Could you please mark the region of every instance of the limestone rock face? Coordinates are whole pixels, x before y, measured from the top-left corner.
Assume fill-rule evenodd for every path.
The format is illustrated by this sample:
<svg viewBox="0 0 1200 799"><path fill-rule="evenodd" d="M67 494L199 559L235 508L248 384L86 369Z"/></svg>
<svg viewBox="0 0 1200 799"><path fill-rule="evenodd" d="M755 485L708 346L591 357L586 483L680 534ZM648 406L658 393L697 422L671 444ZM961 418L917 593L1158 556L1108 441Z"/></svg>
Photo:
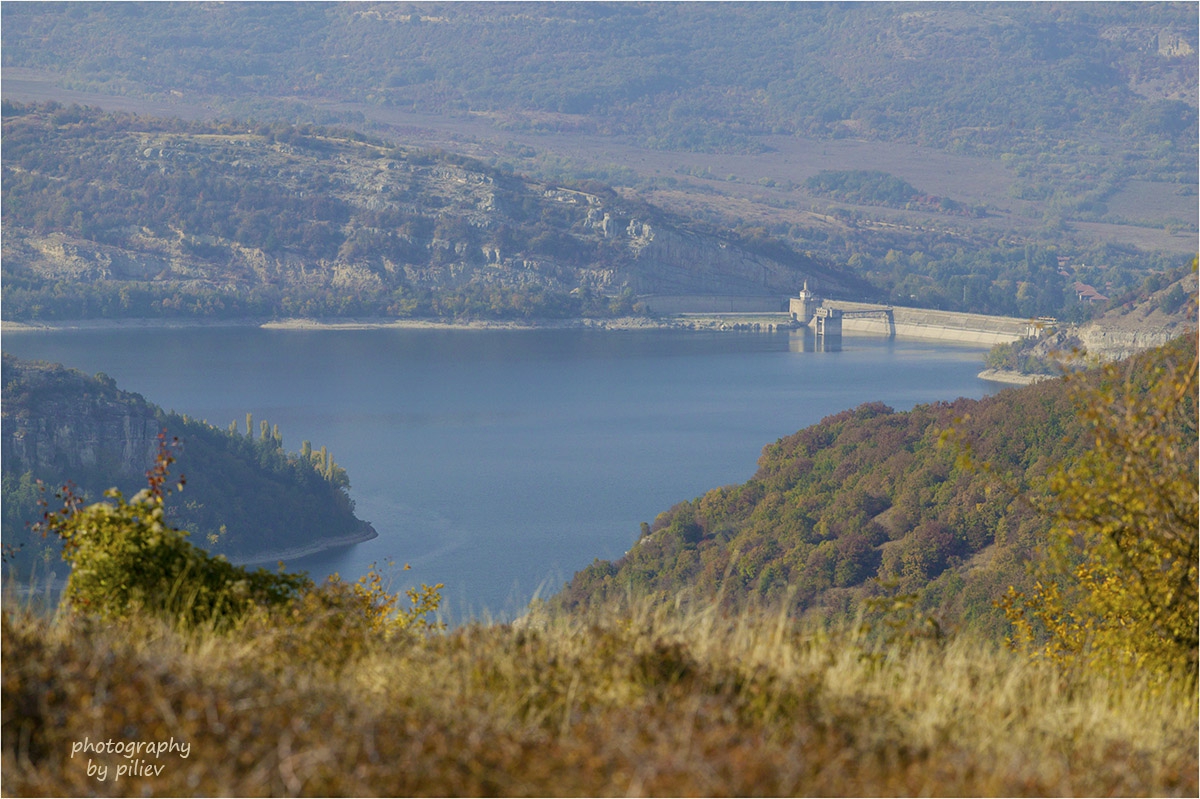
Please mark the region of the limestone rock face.
<svg viewBox="0 0 1200 799"><path fill-rule="evenodd" d="M139 477L152 465L157 450L160 425L154 409L138 395L119 392L109 378L93 379L61 365L22 361L5 354L3 364L2 456L4 472L34 471L68 475L100 472L122 478Z"/></svg>
<svg viewBox="0 0 1200 799"><path fill-rule="evenodd" d="M102 229L90 223L96 209L74 196L54 195L58 182L26 182L14 189L0 254L19 290L8 311L12 319L219 313L244 306L253 314L295 313L296 308L344 307L350 301L378 310L406 298L494 288L558 293L787 296L806 279L817 279L823 291L858 297L871 289L855 275L767 240L745 240L730 231L677 217L640 200L600 186L566 187L499 170L468 158L367 143L334 133L285 143L270 135L196 126L185 131L165 130L146 119L95 120L105 133L88 142L98 156L77 159L78 144L45 115L30 111L21 120L37 138L39 158L5 166L35 175L49 163L69 163L80 172L76 182L104 190L111 213ZM52 222L19 209L57 205L79 209ZM170 189L159 204L144 201L164 186ZM195 180L209 188L194 192Z"/></svg>
<svg viewBox="0 0 1200 799"><path fill-rule="evenodd" d="M1151 327L1138 329L1124 328L1109 328L1098 325L1088 325L1079 329L1077 335L1085 350L1106 360L1120 360L1143 351L1164 345L1182 333L1174 327Z"/></svg>
<svg viewBox="0 0 1200 799"><path fill-rule="evenodd" d="M1163 287L1135 305L1115 308L1078 329L1075 334L1088 352L1107 360L1119 360L1149 349L1161 346L1179 336L1189 333L1195 334L1196 312L1195 300L1198 289L1197 274L1186 275L1168 286ZM1191 300L1181 302L1175 307L1164 302L1173 291Z"/></svg>
<svg viewBox="0 0 1200 799"><path fill-rule="evenodd" d="M657 228L647 224L631 222L629 247L634 256L632 270L636 292L650 294L787 295L797 289L797 269L770 258L758 255L719 239L668 228Z"/></svg>

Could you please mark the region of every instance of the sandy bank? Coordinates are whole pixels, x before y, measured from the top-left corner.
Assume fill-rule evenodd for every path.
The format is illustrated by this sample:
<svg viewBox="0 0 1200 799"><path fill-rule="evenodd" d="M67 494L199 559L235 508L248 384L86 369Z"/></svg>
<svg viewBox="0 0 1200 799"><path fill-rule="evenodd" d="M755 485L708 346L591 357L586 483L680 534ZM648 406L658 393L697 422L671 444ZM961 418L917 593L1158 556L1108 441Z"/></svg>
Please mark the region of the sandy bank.
<svg viewBox="0 0 1200 799"><path fill-rule="evenodd" d="M125 329L136 330L255 327L262 325L261 320L245 319L214 320L210 319L93 319L89 320L65 320L26 322L0 320L0 332L29 332L75 330L118 330Z"/></svg>
<svg viewBox="0 0 1200 799"><path fill-rule="evenodd" d="M293 330L414 329L501 330L558 329L653 329L678 326L674 320L658 320L642 317L623 317L610 319L520 320L476 320L450 321L419 319L385 319L381 318L325 320L315 319L293 319L268 321L260 325L263 329Z"/></svg>
<svg viewBox="0 0 1200 799"><path fill-rule="evenodd" d="M987 369L978 373L979 379L1017 385L1028 385L1056 378L1048 375L1027 374L1015 371L991 369Z"/></svg>

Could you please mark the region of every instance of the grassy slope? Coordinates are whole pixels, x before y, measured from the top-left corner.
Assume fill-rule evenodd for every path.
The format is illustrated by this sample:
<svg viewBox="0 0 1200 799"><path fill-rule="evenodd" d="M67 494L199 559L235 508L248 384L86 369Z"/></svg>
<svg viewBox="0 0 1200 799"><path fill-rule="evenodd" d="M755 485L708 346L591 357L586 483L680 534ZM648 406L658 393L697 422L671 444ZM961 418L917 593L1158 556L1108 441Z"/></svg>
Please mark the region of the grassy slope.
<svg viewBox="0 0 1200 799"><path fill-rule="evenodd" d="M301 639L267 631L230 640L200 633L183 636L146 623L109 629L64 617L52 622L11 609L4 613L3 790L8 795L340 795L675 795L822 794L849 795L1195 795L1198 787L1195 691L1171 688L1156 694L1140 686L1060 674L972 640L877 649L858 634L820 633L773 615L722 616L715 608L613 607L587 619L535 617L518 626L471 626L425 640L372 645L364 656L339 669L320 663L324 653L337 649L336 630L314 624ZM163 754L161 775L112 780L120 755L93 755L94 762L110 764L109 781L87 777L88 757L69 755L74 741L170 740L191 744L189 758Z"/></svg>

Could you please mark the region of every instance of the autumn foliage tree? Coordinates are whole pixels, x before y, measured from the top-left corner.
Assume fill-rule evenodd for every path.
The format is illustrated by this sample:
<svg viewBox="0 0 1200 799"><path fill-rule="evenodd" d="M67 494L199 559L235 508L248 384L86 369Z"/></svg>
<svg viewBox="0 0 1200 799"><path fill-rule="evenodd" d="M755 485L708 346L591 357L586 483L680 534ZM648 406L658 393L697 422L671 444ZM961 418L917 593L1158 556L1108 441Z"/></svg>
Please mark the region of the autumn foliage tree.
<svg viewBox="0 0 1200 799"><path fill-rule="evenodd" d="M72 567L64 597L73 609L111 619L142 613L168 617L183 624L222 623L243 617L252 607L285 604L311 583L304 575L272 574L260 569L252 571L233 565L223 558L211 556L188 541L186 533L170 526L165 520L164 499L169 494L168 469L174 460L164 435L160 435L160 450L154 466L148 473L148 486L128 500L117 488L105 492L109 501L85 505L69 484L59 493L61 508L46 512L40 525L42 533L62 539L62 556ZM182 490L182 479L174 488Z"/></svg>
<svg viewBox="0 0 1200 799"><path fill-rule="evenodd" d="M1025 593L1012 588L1000 603L1014 627L1012 642L1019 647L1066 666L1097 667L1126 674L1133 670L1196 676L1198 642L1197 561L1198 557L1197 432L1197 351L1194 336L1175 341L1155 356L1102 367L1098 379L1075 376L1080 412L1092 428L1092 448L1071 465L1059 469L1049 482L1053 498L1048 508L1054 520L1050 539L1034 563L1034 587Z"/></svg>
<svg viewBox="0 0 1200 799"><path fill-rule="evenodd" d="M339 665L365 650L371 640L441 630L441 623L427 619L440 606L442 584L407 590L407 607L399 596L388 591L374 567L356 583L344 583L336 574L319 586L304 573L271 572L234 565L221 556L211 555L188 541L188 533L166 523L163 500L174 490L183 490L183 478L171 485L169 468L174 459L164 433L154 467L147 473L147 488L128 499L116 488L105 493L109 501L86 505L70 484L57 493L62 506L47 510L39 526L43 534L62 540L62 557L73 567L63 596L70 611L113 621L153 617L179 629L201 627L224 631L244 628L258 634L288 635L304 654Z"/></svg>

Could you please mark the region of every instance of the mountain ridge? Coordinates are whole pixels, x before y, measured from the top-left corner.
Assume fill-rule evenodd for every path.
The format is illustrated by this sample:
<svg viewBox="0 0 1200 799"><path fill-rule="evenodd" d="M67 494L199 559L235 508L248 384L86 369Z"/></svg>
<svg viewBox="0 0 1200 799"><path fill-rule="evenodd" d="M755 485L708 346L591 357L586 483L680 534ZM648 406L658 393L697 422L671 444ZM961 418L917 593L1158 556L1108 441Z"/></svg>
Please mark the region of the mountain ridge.
<svg viewBox="0 0 1200 799"><path fill-rule="evenodd" d="M14 320L130 316L340 316L363 315L518 318L629 314L638 294L699 293L787 297L805 278L818 279L831 291L872 295L866 282L776 242L749 240L697 227L643 203L624 199L600 184L550 185L497 170L468 158L391 146L356 134L308 127L190 123L49 106L7 105L5 114L4 249L6 317Z"/></svg>

